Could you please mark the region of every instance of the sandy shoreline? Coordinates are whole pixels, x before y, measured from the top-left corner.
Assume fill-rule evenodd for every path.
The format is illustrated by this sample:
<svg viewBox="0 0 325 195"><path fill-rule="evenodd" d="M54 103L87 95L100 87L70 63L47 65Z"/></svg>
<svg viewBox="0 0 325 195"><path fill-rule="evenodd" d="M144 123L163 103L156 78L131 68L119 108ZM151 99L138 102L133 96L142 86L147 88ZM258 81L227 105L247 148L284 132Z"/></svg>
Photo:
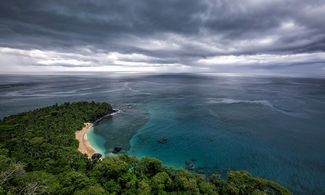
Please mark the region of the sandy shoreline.
<svg viewBox="0 0 325 195"><path fill-rule="evenodd" d="M84 153L82 154L87 154L88 158L91 158L93 154L97 153L96 152L95 149L91 146L87 139L87 134L88 130L94 125L91 123L84 123L85 125L82 130L79 130L75 132L76 139L79 141L79 146L78 148L79 152Z"/></svg>
<svg viewBox="0 0 325 195"><path fill-rule="evenodd" d="M93 154L98 153L90 144L88 140L87 139L87 133L90 128L93 127L94 123L96 123L106 117L109 116L116 115L114 114L120 113L121 110L117 109L112 109L114 110L110 113L98 119L93 123L88 122L83 124L85 125L82 130L78 130L75 132L75 136L76 138L79 142L78 151L84 154L87 154L88 158L91 158Z"/></svg>

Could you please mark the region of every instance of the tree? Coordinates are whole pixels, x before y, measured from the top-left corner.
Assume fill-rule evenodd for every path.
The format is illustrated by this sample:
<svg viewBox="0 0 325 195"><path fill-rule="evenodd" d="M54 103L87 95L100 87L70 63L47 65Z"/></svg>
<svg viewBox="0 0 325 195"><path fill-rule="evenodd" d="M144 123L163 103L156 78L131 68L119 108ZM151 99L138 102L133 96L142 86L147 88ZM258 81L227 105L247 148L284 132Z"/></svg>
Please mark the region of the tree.
<svg viewBox="0 0 325 195"><path fill-rule="evenodd" d="M23 168L24 168L24 165L21 163L16 163L9 158L3 155L0 155L0 186L1 188L5 186L7 182L8 182L17 174L24 174L25 172Z"/></svg>

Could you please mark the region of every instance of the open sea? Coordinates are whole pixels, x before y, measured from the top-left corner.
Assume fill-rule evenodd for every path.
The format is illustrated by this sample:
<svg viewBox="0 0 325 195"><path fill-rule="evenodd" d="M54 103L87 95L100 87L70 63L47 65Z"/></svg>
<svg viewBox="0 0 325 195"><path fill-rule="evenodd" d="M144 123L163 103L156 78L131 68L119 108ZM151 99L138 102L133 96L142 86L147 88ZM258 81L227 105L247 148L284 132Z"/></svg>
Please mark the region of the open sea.
<svg viewBox="0 0 325 195"><path fill-rule="evenodd" d="M120 110L118 114L102 119L88 134L88 139L97 150L108 157L116 146L122 147L122 153L126 153L140 157L146 156L158 158L166 165L177 167L186 167L185 161L195 165L194 172L210 175L214 171L224 176L228 170L247 170L254 175L276 181L297 194L325 194L325 79L289 78L244 77L231 77L188 75L142 75L124 76L99 74L95 75L71 76L67 75L30 76L16 75L0 75L0 118L6 116L58 103L77 101L89 101L108 102L112 104L113 108Z"/></svg>

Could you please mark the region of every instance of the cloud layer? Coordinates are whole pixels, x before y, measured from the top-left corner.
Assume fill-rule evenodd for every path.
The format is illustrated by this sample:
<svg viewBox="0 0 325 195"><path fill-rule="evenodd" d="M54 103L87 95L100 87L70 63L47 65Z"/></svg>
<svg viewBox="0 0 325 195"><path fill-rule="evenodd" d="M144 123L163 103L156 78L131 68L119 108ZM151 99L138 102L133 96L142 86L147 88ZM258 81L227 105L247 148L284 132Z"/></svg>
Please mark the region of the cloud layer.
<svg viewBox="0 0 325 195"><path fill-rule="evenodd" d="M325 27L324 22L325 4L324 0L312 0L308 1L296 0L201 0L146 0L136 1L130 0L108 1L101 0L95 1L82 0L76 1L24 0L5 0L0 3L0 62L1 72L68 71L118 71L147 72L185 72L251 74L299 75L320 76L325 76Z"/></svg>

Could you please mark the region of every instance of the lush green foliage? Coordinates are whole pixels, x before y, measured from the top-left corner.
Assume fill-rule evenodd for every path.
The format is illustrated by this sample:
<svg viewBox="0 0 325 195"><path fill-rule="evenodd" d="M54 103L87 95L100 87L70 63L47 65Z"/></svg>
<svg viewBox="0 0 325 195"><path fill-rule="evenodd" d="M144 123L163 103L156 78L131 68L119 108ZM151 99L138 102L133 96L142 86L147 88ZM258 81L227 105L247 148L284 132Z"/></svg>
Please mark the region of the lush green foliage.
<svg viewBox="0 0 325 195"><path fill-rule="evenodd" d="M229 172L227 181L223 181L216 175L212 175L208 180L202 175L191 173L183 169L175 169L171 167L163 166L161 161L147 157L140 159L126 154L115 157L106 158L102 160L90 160L84 155L77 151L78 145L74 132L83 127L83 123L87 121L93 121L113 111L108 103L97 103L79 102L77 103L66 103L60 106L56 105L4 118L0 123L0 194L128 194L290 194L290 192L278 184L267 180L253 177L246 171L233 171Z"/></svg>

